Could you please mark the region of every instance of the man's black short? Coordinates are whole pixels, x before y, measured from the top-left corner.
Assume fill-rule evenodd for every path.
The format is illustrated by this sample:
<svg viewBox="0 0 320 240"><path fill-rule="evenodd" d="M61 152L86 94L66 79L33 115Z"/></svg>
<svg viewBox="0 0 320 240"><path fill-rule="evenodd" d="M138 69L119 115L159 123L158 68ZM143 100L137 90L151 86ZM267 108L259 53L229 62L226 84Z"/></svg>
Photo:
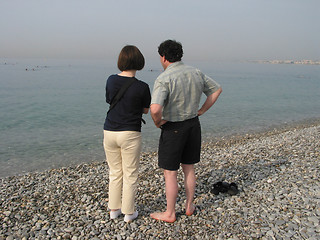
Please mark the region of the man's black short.
<svg viewBox="0 0 320 240"><path fill-rule="evenodd" d="M201 128L199 118L195 116L195 118L179 122L168 122L161 127L162 130L159 142L159 153L158 151L159 158L158 163L159 167L168 170L178 170L181 163L184 164L194 164L200 162L201 140Z"/></svg>

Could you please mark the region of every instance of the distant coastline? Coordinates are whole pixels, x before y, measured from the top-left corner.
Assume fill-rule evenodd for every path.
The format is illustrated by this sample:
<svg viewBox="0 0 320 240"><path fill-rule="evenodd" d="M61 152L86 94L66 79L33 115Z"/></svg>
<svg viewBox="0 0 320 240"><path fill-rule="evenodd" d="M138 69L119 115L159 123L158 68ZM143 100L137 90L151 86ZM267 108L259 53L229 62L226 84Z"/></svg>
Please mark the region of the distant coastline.
<svg viewBox="0 0 320 240"><path fill-rule="evenodd" d="M312 65L320 65L320 60L251 60L253 61L248 61L251 62L257 63L270 64L295 64Z"/></svg>

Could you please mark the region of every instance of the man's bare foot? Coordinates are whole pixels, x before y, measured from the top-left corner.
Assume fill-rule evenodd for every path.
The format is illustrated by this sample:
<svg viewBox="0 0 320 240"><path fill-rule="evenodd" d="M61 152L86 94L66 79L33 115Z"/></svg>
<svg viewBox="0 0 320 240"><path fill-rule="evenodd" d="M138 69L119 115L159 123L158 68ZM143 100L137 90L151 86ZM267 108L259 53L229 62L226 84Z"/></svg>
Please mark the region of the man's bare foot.
<svg viewBox="0 0 320 240"><path fill-rule="evenodd" d="M191 216L194 212L195 211L195 207L194 204L191 204L189 208L186 208L186 214L187 216Z"/></svg>
<svg viewBox="0 0 320 240"><path fill-rule="evenodd" d="M156 220L159 220L164 221L170 223L172 223L176 221L176 217L174 213L174 215L171 215L166 212L154 212L156 213L152 213L151 212L150 217Z"/></svg>

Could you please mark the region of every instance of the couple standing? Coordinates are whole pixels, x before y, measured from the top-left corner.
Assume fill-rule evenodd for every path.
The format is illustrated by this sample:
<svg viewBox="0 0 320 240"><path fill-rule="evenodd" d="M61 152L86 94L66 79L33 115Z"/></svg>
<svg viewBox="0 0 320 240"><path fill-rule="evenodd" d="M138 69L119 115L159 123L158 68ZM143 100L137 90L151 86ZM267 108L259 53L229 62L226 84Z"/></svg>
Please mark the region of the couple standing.
<svg viewBox="0 0 320 240"><path fill-rule="evenodd" d="M108 112L104 126L104 147L109 168L109 198L110 218L115 220L121 213L125 214L124 221L129 222L137 218L138 212L135 208L135 197L137 189L141 144L141 128L142 114L147 114L150 108L151 116L156 126L161 129L158 153L158 164L164 171L167 206L166 211L153 213L149 216L155 219L173 223L176 219L175 206L178 192L177 175L180 163L184 173L186 197L186 215L191 216L196 208L193 203L196 183L194 164L200 161L201 135L200 123L198 117L205 113L215 102L222 91L220 85L197 69L183 64L181 60L183 53L182 44L173 40L165 40L158 48L161 63L165 71L159 75L154 84L152 99L148 84L134 78L137 71L144 67L145 59L137 47L129 45L124 47L119 54L118 67L121 73L109 76L106 86L106 101L113 106ZM116 105L113 105L116 98L117 92L127 84L127 89ZM206 100L199 110L199 105L202 92L207 96ZM128 88L129 80L131 84Z"/></svg>

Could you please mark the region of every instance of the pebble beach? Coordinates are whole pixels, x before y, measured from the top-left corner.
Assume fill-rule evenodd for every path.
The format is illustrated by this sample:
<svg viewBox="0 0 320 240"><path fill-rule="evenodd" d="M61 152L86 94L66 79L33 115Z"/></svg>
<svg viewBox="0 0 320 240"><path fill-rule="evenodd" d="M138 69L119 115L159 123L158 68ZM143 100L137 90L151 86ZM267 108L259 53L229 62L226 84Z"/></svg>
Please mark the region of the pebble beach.
<svg viewBox="0 0 320 240"><path fill-rule="evenodd" d="M118 240L127 239L248 239L320 239L320 118L312 121L280 127L266 131L238 136L222 137L202 144L201 163L196 165L197 184L195 200L196 210L192 216L186 216L184 210L185 199L183 181L183 173L179 170L179 193L177 201L177 220L173 224L154 220L149 216L151 212L164 210L166 204L163 175L157 164L157 152L141 153L139 188L136 201L139 214L138 218L130 223L125 223L122 216L115 220L110 220L108 212L108 167L105 161L90 163L16 176L0 178L0 240L21 239L114 239ZM238 185L240 192L232 196L226 193L212 194L213 184L219 181L234 182Z"/></svg>

